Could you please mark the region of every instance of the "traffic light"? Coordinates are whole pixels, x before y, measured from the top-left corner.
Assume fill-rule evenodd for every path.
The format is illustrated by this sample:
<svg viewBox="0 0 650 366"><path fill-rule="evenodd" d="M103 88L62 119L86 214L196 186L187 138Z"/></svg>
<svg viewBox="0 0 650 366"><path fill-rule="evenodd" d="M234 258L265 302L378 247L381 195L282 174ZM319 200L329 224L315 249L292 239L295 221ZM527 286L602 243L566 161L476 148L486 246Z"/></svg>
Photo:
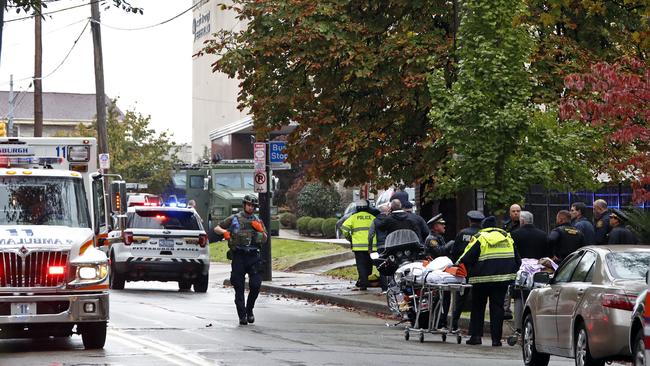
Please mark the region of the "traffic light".
<svg viewBox="0 0 650 366"><path fill-rule="evenodd" d="M0 137L6 137L7 135L7 133L6 122L0 122Z"/></svg>

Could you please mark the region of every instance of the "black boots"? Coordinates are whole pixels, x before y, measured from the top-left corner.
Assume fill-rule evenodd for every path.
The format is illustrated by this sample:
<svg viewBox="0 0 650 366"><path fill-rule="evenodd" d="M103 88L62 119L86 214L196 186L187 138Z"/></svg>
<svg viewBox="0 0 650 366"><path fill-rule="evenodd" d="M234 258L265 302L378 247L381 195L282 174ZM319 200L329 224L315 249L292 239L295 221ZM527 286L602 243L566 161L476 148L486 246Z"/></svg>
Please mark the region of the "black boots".
<svg viewBox="0 0 650 366"><path fill-rule="evenodd" d="M251 324L253 324L255 322L255 318L253 312L251 311L253 310L249 311L246 318L248 323Z"/></svg>
<svg viewBox="0 0 650 366"><path fill-rule="evenodd" d="M239 324L242 325L247 325L248 323L247 318L245 317L243 317L239 319Z"/></svg>
<svg viewBox="0 0 650 366"><path fill-rule="evenodd" d="M482 341L480 337L471 336L466 342L467 345L481 345L482 343Z"/></svg>

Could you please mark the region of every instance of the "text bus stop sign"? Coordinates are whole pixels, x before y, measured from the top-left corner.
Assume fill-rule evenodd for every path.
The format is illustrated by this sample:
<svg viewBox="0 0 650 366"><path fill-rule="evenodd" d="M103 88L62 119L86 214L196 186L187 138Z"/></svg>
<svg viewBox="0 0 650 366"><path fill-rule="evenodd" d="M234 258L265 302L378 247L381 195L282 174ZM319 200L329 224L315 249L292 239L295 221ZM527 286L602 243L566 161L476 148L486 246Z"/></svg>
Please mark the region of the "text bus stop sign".
<svg viewBox="0 0 650 366"><path fill-rule="evenodd" d="M286 141L269 141L269 159L272 170L282 170L291 169L291 164L287 163L286 161L288 154L283 152L286 147Z"/></svg>

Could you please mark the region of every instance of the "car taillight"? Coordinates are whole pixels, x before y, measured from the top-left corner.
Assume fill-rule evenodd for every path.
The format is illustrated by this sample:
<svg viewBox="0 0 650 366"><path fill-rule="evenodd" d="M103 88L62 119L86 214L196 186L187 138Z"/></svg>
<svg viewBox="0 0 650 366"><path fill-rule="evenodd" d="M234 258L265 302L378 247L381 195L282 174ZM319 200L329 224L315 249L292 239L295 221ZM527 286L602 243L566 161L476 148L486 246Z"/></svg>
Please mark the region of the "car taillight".
<svg viewBox="0 0 650 366"><path fill-rule="evenodd" d="M632 311L634 307L635 299L636 301L636 296L632 296L621 294L604 294L602 297L602 305L605 307L623 310Z"/></svg>
<svg viewBox="0 0 650 366"><path fill-rule="evenodd" d="M124 244L127 245L131 245L133 242L133 233L131 232L124 231L122 234Z"/></svg>
<svg viewBox="0 0 650 366"><path fill-rule="evenodd" d="M63 275L65 271L65 267L63 266L52 266L48 267L48 274L51 275Z"/></svg>
<svg viewBox="0 0 650 366"><path fill-rule="evenodd" d="M208 243L208 238L207 234L199 234L199 239L198 243L200 246L201 247L205 247Z"/></svg>

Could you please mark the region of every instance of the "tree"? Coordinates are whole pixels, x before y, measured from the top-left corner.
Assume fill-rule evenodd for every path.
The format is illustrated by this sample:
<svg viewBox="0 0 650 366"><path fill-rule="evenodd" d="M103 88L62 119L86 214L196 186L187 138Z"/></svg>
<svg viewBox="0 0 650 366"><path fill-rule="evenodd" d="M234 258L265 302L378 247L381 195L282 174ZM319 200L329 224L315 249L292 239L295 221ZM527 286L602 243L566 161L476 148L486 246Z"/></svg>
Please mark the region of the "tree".
<svg viewBox="0 0 650 366"><path fill-rule="evenodd" d="M213 65L213 70L242 79L239 100L241 109L248 109L252 115L258 137L263 138L271 131L295 121L298 125L288 138L287 151L291 162L307 161L307 175L327 182L343 180L347 186L364 184L371 181L381 187L401 180L408 183L426 180L444 151L435 151L432 146L436 137L427 117L431 104L426 78L434 66L445 70L446 83L450 84L455 78L455 64L453 50L455 42L457 1L435 0L410 1L396 0L357 2L338 0L309 1L299 0L269 1L236 0L231 8L248 27L240 32L220 31L215 39L207 43L203 53L218 55L219 59Z"/></svg>
<svg viewBox="0 0 650 366"><path fill-rule="evenodd" d="M601 62L593 65L588 73L569 75L564 81L569 94L561 102L561 117L565 120L577 120L583 122L586 128L595 129L604 139L602 144L604 151L601 157L601 164L596 166L598 172L606 173L616 181L631 180L634 190L634 201L646 201L650 199L650 193L646 188L650 183L650 108L650 70L647 62L636 59L625 59L612 64Z"/></svg>
<svg viewBox="0 0 650 366"><path fill-rule="evenodd" d="M463 189L471 188L484 190L490 211L498 213L513 202L521 202L531 184L544 184L550 188L562 185L585 186L593 182L593 176L581 162L571 163L580 156L579 144L571 144L585 140L580 131L569 131L573 126L559 127L552 112L535 112L530 106L531 88L527 67L532 45L527 26L515 23L516 16L524 11L520 0L468 0L463 2L462 19L459 30L459 60L458 79L449 91L443 87L445 83L441 70L434 73L430 81L433 107L430 113L431 121L440 137L434 145L449 152L434 175L435 195L451 195Z"/></svg>
<svg viewBox="0 0 650 366"><path fill-rule="evenodd" d="M570 74L588 72L591 65L600 61L613 62L623 56L646 58L650 47L650 23L646 20L650 10L650 2L645 0L526 0L528 8L527 15L520 20L529 25L536 42L531 60L533 87L533 98L536 103L552 104L556 105L564 88L564 78Z"/></svg>
<svg viewBox="0 0 650 366"><path fill-rule="evenodd" d="M172 139L172 135L167 131L158 134L150 126L150 117L146 117L134 111L127 111L122 117L113 101L108 109L108 143L111 162L111 171L119 174L128 182L147 183L151 192L162 192L169 183L171 177L170 173L179 160L177 156L179 148ZM66 133L56 133L59 136L96 137L96 127L79 124L74 132Z"/></svg>

